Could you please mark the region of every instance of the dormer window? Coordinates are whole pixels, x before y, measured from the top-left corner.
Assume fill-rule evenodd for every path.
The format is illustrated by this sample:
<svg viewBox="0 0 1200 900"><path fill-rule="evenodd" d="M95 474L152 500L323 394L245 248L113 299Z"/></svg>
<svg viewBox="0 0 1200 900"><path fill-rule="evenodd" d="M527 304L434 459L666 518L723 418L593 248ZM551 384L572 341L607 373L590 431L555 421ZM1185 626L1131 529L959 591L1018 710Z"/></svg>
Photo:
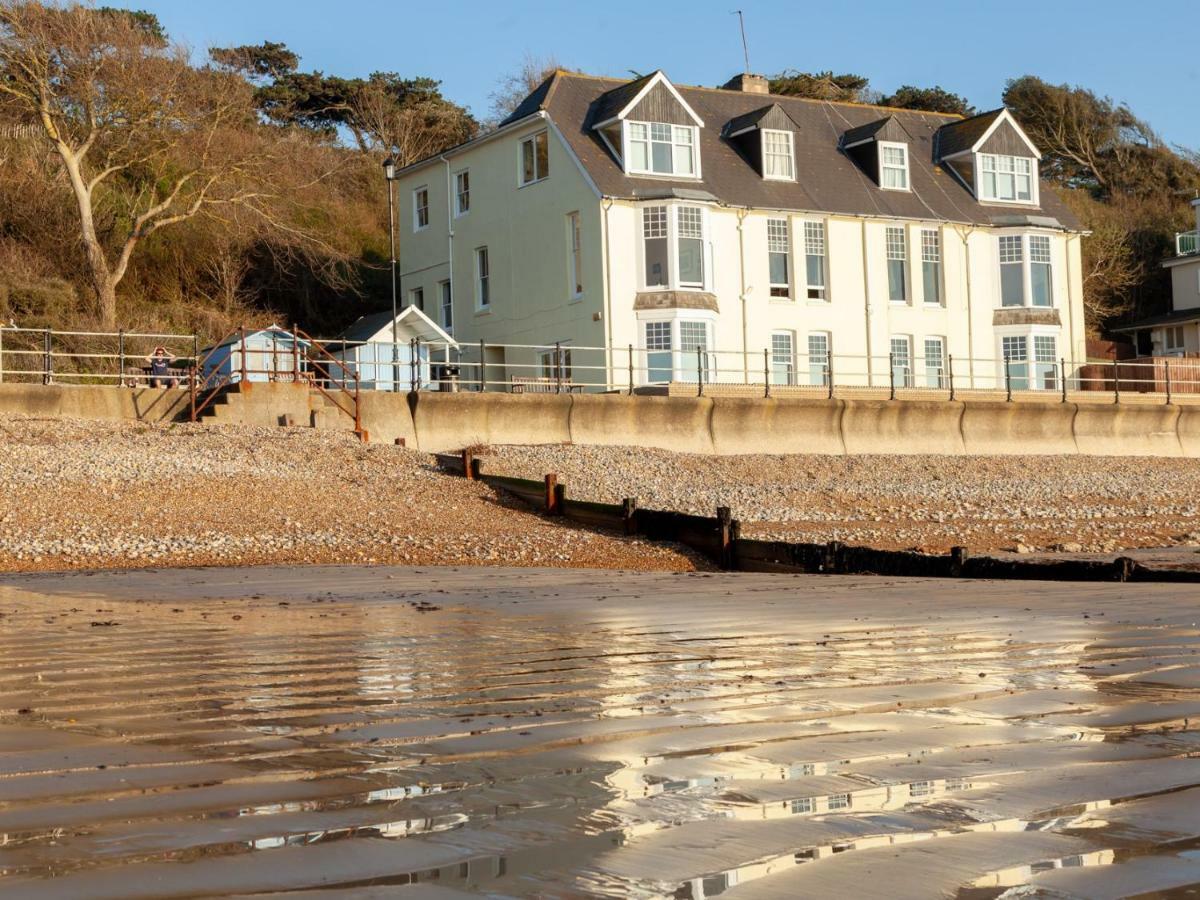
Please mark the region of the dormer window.
<svg viewBox="0 0 1200 900"><path fill-rule="evenodd" d="M907 144L884 142L879 142L880 186L885 189L906 191L910 189L908 150Z"/></svg>
<svg viewBox="0 0 1200 900"><path fill-rule="evenodd" d="M767 179L782 180L794 180L793 134L789 131L784 131L763 129L761 133L763 153L763 177Z"/></svg>
<svg viewBox="0 0 1200 900"><path fill-rule="evenodd" d="M981 200L989 201L1032 203L1033 199L1033 160L1026 157L990 154L979 154L980 168L979 188Z"/></svg>
<svg viewBox="0 0 1200 900"><path fill-rule="evenodd" d="M628 173L636 174L673 175L691 177L696 176L696 128L655 122L627 122L626 127L628 146Z"/></svg>

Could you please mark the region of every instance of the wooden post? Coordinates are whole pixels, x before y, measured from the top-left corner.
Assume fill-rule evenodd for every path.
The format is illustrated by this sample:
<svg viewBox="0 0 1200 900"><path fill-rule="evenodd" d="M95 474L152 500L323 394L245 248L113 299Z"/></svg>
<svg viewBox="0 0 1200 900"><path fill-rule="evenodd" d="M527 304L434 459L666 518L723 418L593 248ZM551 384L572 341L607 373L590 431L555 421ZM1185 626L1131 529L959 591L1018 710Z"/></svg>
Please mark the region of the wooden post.
<svg viewBox="0 0 1200 900"><path fill-rule="evenodd" d="M622 501L623 530L625 535L634 535L637 531L636 520L637 498L624 498Z"/></svg>
<svg viewBox="0 0 1200 900"><path fill-rule="evenodd" d="M966 547L962 546L955 546L950 549L949 555L950 557L950 574L954 577L962 577L968 556L968 551Z"/></svg>
<svg viewBox="0 0 1200 900"><path fill-rule="evenodd" d="M545 493L544 496L544 508L547 515L560 515L561 513L557 506L557 490L558 486L556 473L549 473L544 476Z"/></svg>
<svg viewBox="0 0 1200 900"><path fill-rule="evenodd" d="M1132 558L1122 556L1114 560L1112 564L1114 573L1115 580L1122 582L1127 582L1132 581L1136 564Z"/></svg>
<svg viewBox="0 0 1200 900"><path fill-rule="evenodd" d="M465 449L461 451L464 473L464 477L468 480L474 480L474 459L473 455L469 449Z"/></svg>
<svg viewBox="0 0 1200 900"><path fill-rule="evenodd" d="M716 514L718 533L718 560L720 568L724 570L730 570L734 568L732 513L729 507L717 507Z"/></svg>
<svg viewBox="0 0 1200 900"><path fill-rule="evenodd" d="M839 540L828 541L824 548L821 569L822 573L833 574L840 572L840 552L843 545Z"/></svg>
<svg viewBox="0 0 1200 900"><path fill-rule="evenodd" d="M402 448L406 448L406 439L403 437L397 437L394 442L395 446Z"/></svg>
<svg viewBox="0 0 1200 900"><path fill-rule="evenodd" d="M565 485L561 484L556 484L554 491L554 496L555 514L560 516L565 515Z"/></svg>

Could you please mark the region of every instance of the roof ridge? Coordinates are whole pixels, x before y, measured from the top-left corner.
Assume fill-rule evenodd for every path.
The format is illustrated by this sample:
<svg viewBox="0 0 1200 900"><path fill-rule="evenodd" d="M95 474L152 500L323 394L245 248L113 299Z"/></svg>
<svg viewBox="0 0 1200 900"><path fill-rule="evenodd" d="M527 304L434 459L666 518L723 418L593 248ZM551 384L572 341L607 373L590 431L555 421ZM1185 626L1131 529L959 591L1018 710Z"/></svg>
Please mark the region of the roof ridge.
<svg viewBox="0 0 1200 900"><path fill-rule="evenodd" d="M672 85L679 89L713 92L725 95L738 94L745 96L756 96L776 100L787 100L808 103L871 109L890 112L907 112L961 121L965 121L976 116L966 117L957 113L947 113L866 103L855 101L818 99L794 95L769 93L763 94L747 94L722 88L683 84L672 81ZM587 73L556 70L568 76L603 81L614 81L620 86L639 80L645 76L626 80L610 76L594 75ZM656 68L655 72L664 71Z"/></svg>

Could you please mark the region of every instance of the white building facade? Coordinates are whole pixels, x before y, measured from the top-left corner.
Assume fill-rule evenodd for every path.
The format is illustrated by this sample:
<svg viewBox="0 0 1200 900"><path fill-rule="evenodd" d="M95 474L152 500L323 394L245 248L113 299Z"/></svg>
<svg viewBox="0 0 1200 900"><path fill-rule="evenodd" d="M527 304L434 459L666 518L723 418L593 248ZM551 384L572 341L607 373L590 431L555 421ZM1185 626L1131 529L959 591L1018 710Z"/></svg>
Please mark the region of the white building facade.
<svg viewBox="0 0 1200 900"><path fill-rule="evenodd" d="M596 386L716 380L821 386L831 375L839 385L897 382L904 387L944 387L950 365L959 386L997 387L1006 374L1018 388L1056 388L1063 360L1085 361L1079 225L1050 189L1037 183L1038 152L1005 109L968 118L767 95L764 79L741 75L723 89L677 88L660 72L628 83L558 72L534 92L497 131L399 172L401 298L423 309L464 347L484 341L490 382L547 370L547 359L566 359L572 381Z"/></svg>

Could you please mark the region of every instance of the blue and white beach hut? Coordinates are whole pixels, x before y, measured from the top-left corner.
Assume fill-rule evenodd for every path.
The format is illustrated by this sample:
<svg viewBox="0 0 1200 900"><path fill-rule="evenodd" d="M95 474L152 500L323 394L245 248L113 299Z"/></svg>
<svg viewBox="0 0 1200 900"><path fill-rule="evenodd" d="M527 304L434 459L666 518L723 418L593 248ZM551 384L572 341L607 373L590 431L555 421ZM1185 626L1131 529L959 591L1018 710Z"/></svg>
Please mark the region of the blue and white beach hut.
<svg viewBox="0 0 1200 900"><path fill-rule="evenodd" d="M360 389L407 392L413 387L413 339L418 341L416 376L422 388L427 389L434 386L436 379L431 372L431 363L434 370L458 348L454 339L415 306L408 306L396 315L394 335L392 313L387 311L361 317L335 340L323 343L327 352L344 363L342 368L331 364L331 374L350 383L354 380L345 370L358 373Z"/></svg>
<svg viewBox="0 0 1200 900"><path fill-rule="evenodd" d="M245 380L249 382L293 381L298 359L302 369L309 342L276 325L266 328L245 332L244 341L242 335L236 333L219 344L204 348L200 353L200 359L204 360L201 376L208 383L234 383L242 381L244 348Z"/></svg>

